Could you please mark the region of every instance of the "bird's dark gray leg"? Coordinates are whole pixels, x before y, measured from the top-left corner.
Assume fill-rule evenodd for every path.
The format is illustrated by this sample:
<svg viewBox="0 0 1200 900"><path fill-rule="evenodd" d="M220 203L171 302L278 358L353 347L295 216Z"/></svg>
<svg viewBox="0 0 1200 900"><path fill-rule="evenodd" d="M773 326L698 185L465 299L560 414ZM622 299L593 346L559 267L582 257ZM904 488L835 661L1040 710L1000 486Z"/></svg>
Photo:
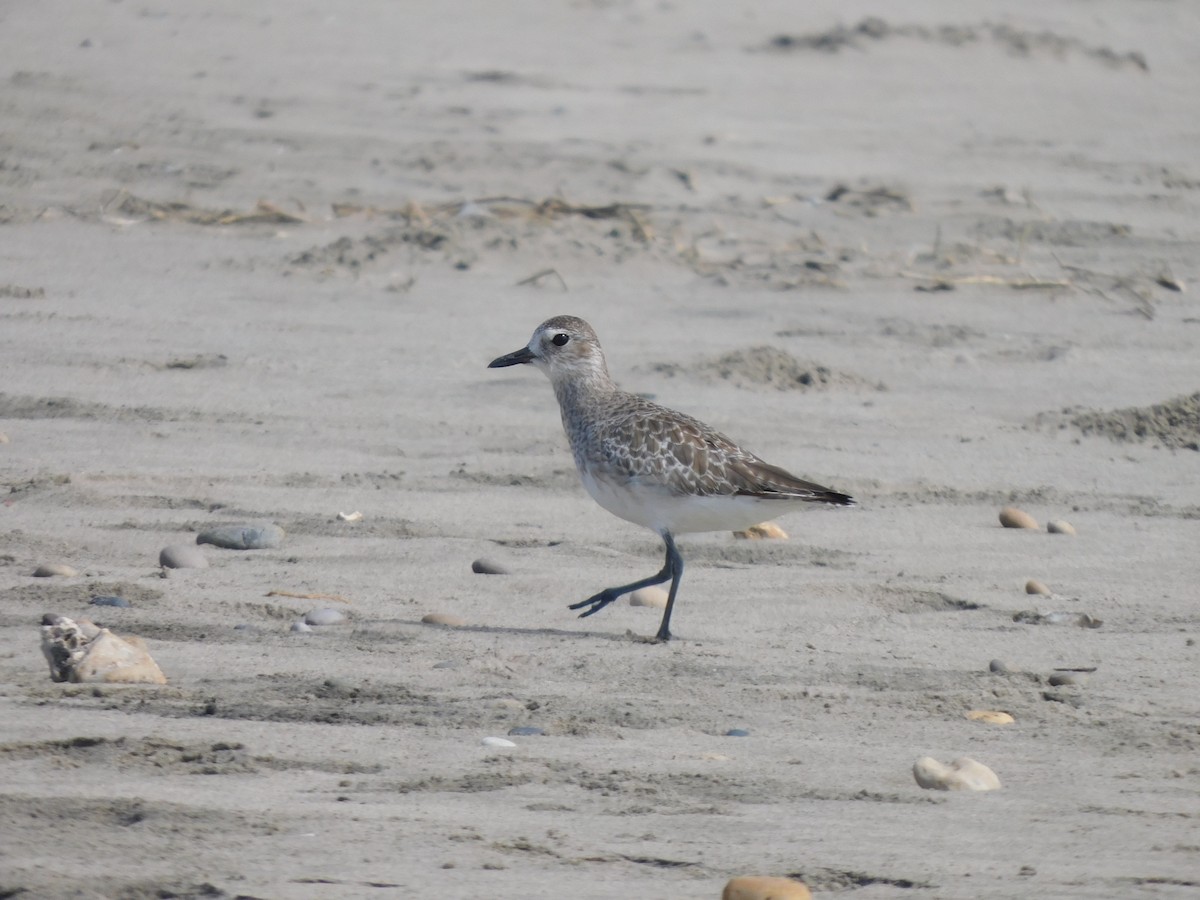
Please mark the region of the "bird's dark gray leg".
<svg viewBox="0 0 1200 900"><path fill-rule="evenodd" d="M586 617L596 613L623 595L642 588L672 580L672 587L666 613L659 634L659 639L664 639L662 635L669 619L671 604L682 568L682 562L676 549L672 537L668 534L663 534L666 547L666 557L663 569L655 575L627 585L605 589L585 600L568 606L571 610L584 609L579 617Z"/></svg>
<svg viewBox="0 0 1200 900"><path fill-rule="evenodd" d="M671 637L669 625L674 603L683 572L683 560L674 543L671 533L664 533L663 537L667 551L667 564L665 568L670 570L672 574L667 604L655 640L662 642L669 641Z"/></svg>

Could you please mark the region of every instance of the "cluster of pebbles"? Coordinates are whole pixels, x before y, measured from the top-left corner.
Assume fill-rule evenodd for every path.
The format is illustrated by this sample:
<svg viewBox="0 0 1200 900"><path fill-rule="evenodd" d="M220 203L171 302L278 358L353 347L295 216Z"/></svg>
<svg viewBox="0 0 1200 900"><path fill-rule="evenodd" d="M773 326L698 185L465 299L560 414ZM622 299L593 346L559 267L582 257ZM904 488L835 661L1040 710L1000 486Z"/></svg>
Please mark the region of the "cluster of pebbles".
<svg viewBox="0 0 1200 900"><path fill-rule="evenodd" d="M1006 528L1022 529L1040 531L1040 526L1037 520L1030 514L1016 507L1009 506L1001 509L999 515L999 521ZM1052 534L1076 535L1076 530L1069 522L1060 519L1051 521L1047 524L1046 531Z"/></svg>
<svg viewBox="0 0 1200 900"><path fill-rule="evenodd" d="M88 621L47 614L42 625L42 646L54 681L165 684L166 679L138 638L122 638ZM174 544L161 549L159 563L165 569L205 568L209 564L200 547L205 544L232 550L274 549L280 547L285 536L283 528L273 525L223 525L199 533L195 544ZM950 791L991 791L1001 787L999 778L988 766L965 756L946 764L926 755L915 762L911 771L922 789ZM760 876L748 876L731 880L722 896L728 900L810 897L807 887L797 881ZM1023 611L1012 617L1019 623L1099 627L1102 623L1084 613ZM290 627L293 632L304 633L346 622L346 613L333 607L314 608ZM1083 687L1092 669L1058 669L1045 680L1051 689ZM632 592L628 601L630 606L660 609L667 605L667 591L657 585ZM1023 510L1006 506L998 516L1003 527L1041 531L1037 521ZM970 710L965 718L989 725L1005 726L1015 721L1009 713L997 710ZM424 624L454 628L466 627L466 620L452 613L432 612L420 619ZM474 559L470 568L478 575L508 575L511 569L496 560ZM39 577L76 577L77 571L66 564L43 564L33 574ZM513 750L519 745L508 737L484 736L480 744L491 751ZM1024 587L1028 595L1062 600L1041 581L1031 578ZM759 526L737 536L752 539L786 539L786 534ZM508 732L510 737L544 736L547 732L536 726L516 726ZM1046 529L1050 534L1076 535L1075 529L1065 521L1053 521ZM1027 675L998 660L991 661L990 671L998 675ZM730 729L725 735L743 737L750 735L743 729ZM1046 700L1064 700L1063 695L1048 691L1043 694ZM119 601L122 598L94 598L94 602Z"/></svg>
<svg viewBox="0 0 1200 900"><path fill-rule="evenodd" d="M87 619L75 619L47 612L41 624L42 650L49 664L51 677L56 682L86 683L165 684L167 679L139 637L119 636ZM199 533L194 544L176 544L163 547L157 560L164 573L176 569L208 568L209 563L200 546L205 544L235 550L274 549L282 545L286 532L276 524L256 525L237 524L216 526ZM40 578L78 578L79 571L67 563L54 562L39 564L30 575ZM338 610L327 609L311 611L303 620L309 624L333 624L345 618ZM90 604L98 607L127 608L132 604L124 596L92 596Z"/></svg>

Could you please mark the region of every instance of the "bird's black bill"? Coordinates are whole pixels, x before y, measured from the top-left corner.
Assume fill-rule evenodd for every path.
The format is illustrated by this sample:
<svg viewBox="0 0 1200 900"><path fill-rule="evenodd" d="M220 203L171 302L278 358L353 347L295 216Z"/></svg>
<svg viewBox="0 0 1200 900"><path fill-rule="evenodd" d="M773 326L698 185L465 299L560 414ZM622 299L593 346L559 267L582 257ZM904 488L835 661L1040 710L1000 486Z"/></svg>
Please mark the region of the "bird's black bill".
<svg viewBox="0 0 1200 900"><path fill-rule="evenodd" d="M494 368L505 367L532 362L534 355L526 346L521 349L500 357L489 363L488 368Z"/></svg>

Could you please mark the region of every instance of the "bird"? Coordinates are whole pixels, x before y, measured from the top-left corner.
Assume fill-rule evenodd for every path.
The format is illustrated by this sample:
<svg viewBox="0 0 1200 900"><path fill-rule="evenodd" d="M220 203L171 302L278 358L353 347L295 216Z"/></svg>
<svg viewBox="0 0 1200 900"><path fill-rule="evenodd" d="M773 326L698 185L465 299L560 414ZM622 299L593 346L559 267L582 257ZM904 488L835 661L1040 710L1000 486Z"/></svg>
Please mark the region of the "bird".
<svg viewBox="0 0 1200 900"><path fill-rule="evenodd" d="M659 572L626 585L608 588L568 607L584 617L594 615L623 595L648 586L670 582L666 605L654 642L665 643L671 639L670 622L685 564L674 540L678 534L742 529L802 506L818 504L846 507L857 505L849 495L797 477L765 461L698 419L620 389L610 376L599 339L590 324L574 315L552 316L537 327L526 346L490 361L488 369L530 364L548 376L559 404L562 422L583 485L592 498L609 513L658 533L665 546L665 563Z"/></svg>

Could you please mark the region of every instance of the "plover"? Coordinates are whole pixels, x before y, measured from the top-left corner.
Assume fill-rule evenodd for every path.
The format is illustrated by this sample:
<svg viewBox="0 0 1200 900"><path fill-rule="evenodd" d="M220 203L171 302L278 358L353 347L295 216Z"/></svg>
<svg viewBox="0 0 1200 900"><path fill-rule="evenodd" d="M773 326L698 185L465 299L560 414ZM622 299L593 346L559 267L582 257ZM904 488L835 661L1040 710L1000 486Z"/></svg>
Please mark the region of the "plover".
<svg viewBox="0 0 1200 900"><path fill-rule="evenodd" d="M593 615L626 593L670 581L668 599L656 637L658 641L670 640L670 621L683 570L683 561L675 543L675 534L743 529L809 503L854 506L851 496L796 477L781 468L769 464L699 420L619 389L610 377L599 340L585 320L572 316L557 316L539 325L527 346L491 361L489 369L531 363L549 376L559 404L563 424L583 485L596 502L614 515L657 532L666 546L665 564L659 573L625 585L606 589L568 608L582 610L581 617Z"/></svg>

